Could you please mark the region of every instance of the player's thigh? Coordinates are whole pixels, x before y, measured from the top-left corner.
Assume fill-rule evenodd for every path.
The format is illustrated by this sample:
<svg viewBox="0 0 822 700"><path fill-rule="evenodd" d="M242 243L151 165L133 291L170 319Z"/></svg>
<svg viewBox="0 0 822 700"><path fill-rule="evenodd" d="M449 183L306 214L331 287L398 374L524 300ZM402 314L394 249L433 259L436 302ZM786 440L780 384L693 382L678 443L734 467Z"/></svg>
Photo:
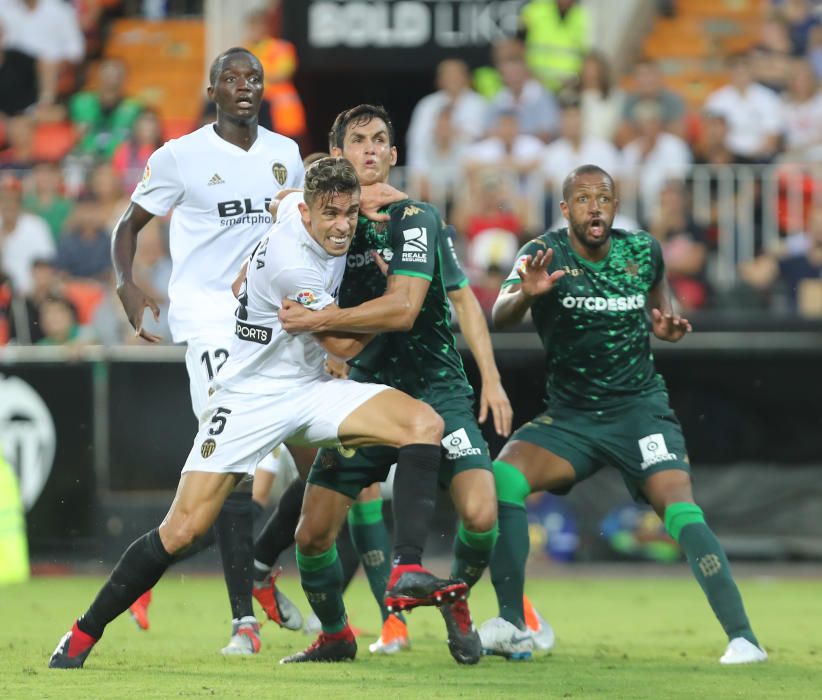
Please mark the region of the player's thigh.
<svg viewBox="0 0 822 700"><path fill-rule="evenodd" d="M498 456L496 460L508 463L523 473L533 491L542 490L558 493L566 493L575 483L585 480L596 472L601 465L596 456L590 427L583 416L572 412L557 410L541 414L515 431Z"/></svg>
<svg viewBox="0 0 822 700"><path fill-rule="evenodd" d="M230 472L209 472L189 471L182 474L173 502L159 529L161 539L166 550L171 553L179 552L205 533L215 521L225 500L244 475Z"/></svg>
<svg viewBox="0 0 822 700"><path fill-rule="evenodd" d="M185 357L185 362L188 375L192 407L195 417L199 420L213 390L213 384L215 377L228 358L231 341L230 337L213 336L209 337L193 338L188 341Z"/></svg>
<svg viewBox="0 0 822 700"><path fill-rule="evenodd" d="M339 439L345 446L354 447L376 445L384 445L395 447L416 443L430 444L438 442L442 435L442 420L430 406L395 389L387 389L373 396L350 413L340 425Z"/></svg>
<svg viewBox="0 0 822 700"><path fill-rule="evenodd" d="M607 433L603 435L600 445L604 458L619 469L627 488L635 500L646 501L664 508L664 504L679 498L688 501L692 500L690 485L690 468L685 440L681 427L664 394L638 399L620 408L619 412L607 424Z"/></svg>
<svg viewBox="0 0 822 700"><path fill-rule="evenodd" d="M344 494L317 484L309 483L305 491L300 518L295 535L295 541L300 552L310 556L327 551L335 541L344 521L353 499Z"/></svg>

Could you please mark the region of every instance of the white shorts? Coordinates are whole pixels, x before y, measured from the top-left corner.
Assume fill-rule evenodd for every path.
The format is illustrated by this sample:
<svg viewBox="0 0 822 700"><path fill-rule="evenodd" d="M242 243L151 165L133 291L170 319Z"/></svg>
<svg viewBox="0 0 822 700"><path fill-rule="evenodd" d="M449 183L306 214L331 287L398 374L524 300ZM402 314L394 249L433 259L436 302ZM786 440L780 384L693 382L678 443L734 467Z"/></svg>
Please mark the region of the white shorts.
<svg viewBox="0 0 822 700"><path fill-rule="evenodd" d="M192 408L198 421L202 420L201 415L206 406L213 387L213 382L219 370L228 359L232 336L209 336L194 338L187 341L187 348L185 356L186 369L189 377Z"/></svg>
<svg viewBox="0 0 822 700"><path fill-rule="evenodd" d="M262 459L257 465L257 469L276 475L281 473L286 474L296 470L296 466L292 457L285 445L279 445L266 455Z"/></svg>
<svg viewBox="0 0 822 700"><path fill-rule="evenodd" d="M286 441L299 445L326 446L340 446L338 434L340 424L355 410L369 399L390 387L383 385L336 379L329 377L293 386L281 391L263 395L232 392L224 388L218 389L210 398L200 422L200 428L182 472L197 471L252 474L260 460L275 447Z"/></svg>

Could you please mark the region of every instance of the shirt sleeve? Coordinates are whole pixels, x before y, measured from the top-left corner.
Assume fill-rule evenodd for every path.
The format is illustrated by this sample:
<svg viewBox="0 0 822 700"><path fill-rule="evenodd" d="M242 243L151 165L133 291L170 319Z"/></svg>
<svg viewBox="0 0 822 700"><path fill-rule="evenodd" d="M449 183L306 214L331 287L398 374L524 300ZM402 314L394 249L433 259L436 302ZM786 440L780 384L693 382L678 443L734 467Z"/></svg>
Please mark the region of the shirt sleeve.
<svg viewBox="0 0 822 700"><path fill-rule="evenodd" d="M460 263L455 247L455 241L456 229L452 226L448 224L440 238L440 243L443 271L443 278L447 292L458 290L468 285L469 281Z"/></svg>
<svg viewBox="0 0 822 700"><path fill-rule="evenodd" d="M311 310L321 310L335 301L325 288L325 281L322 274L312 268L298 267L296 268L284 269L273 277L271 287L272 298L276 300L286 298L294 300Z"/></svg>
<svg viewBox="0 0 822 700"><path fill-rule="evenodd" d="M650 240L651 252L651 260L654 267L652 281L650 287L651 290L664 279L665 273L665 267L664 258L661 246L658 240L650 234L647 234Z"/></svg>
<svg viewBox="0 0 822 700"><path fill-rule="evenodd" d="M441 220L435 209L429 205L409 201L405 206L397 206L391 213L391 224L392 256L388 274L397 274L423 278L432 282L439 243Z"/></svg>
<svg viewBox="0 0 822 700"><path fill-rule="evenodd" d="M540 238L536 238L526 243L520 250L509 274L502 284L503 289L504 288L521 282L518 272L519 269L524 268L528 256L532 257L540 250L545 251L547 247L546 243Z"/></svg>
<svg viewBox="0 0 822 700"><path fill-rule="evenodd" d="M169 144L165 144L151 155L147 163L141 180L136 187L131 197L132 201L150 213L156 216L164 216L170 209L181 201L185 193L185 186L176 159L171 151Z"/></svg>

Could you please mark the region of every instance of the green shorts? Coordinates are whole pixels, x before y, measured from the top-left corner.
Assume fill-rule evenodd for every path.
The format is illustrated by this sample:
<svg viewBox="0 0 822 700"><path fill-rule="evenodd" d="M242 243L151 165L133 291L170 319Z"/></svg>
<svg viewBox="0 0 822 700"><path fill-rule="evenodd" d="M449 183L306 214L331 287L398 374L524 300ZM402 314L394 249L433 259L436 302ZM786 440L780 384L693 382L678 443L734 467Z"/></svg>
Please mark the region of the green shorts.
<svg viewBox="0 0 822 700"><path fill-rule="evenodd" d="M492 463L488 447L476 420L471 399L464 397L431 398L427 401L443 419L445 424L439 482L442 488L448 488L454 476L463 471L477 468L492 471ZM349 457L346 448L323 448L319 451L308 476L308 482L333 490L355 499L362 489L374 483L385 481L392 465L397 461L397 448L376 446L357 449Z"/></svg>
<svg viewBox="0 0 822 700"><path fill-rule="evenodd" d="M532 443L565 459L571 464L576 474L575 483L584 481L606 465L617 467L634 501L645 501L641 487L650 474L671 469L690 471L685 441L680 424L669 404L667 393L658 393L632 399L616 407L598 411L573 409L566 406L551 407L521 427L512 435L511 439Z"/></svg>

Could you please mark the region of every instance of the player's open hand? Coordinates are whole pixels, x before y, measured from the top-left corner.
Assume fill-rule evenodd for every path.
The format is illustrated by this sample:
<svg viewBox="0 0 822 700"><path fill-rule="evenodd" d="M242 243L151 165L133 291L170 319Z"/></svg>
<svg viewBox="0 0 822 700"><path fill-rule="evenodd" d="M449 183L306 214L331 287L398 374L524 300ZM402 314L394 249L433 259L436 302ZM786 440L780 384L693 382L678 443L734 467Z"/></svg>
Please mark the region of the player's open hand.
<svg viewBox="0 0 822 700"><path fill-rule="evenodd" d="M688 333L692 331L692 327L689 321L674 313L662 313L658 308L653 308L651 311L653 333L658 338L670 342L677 342Z"/></svg>
<svg viewBox="0 0 822 700"><path fill-rule="evenodd" d="M146 308L150 309L156 321L159 321L160 310L155 300L146 294L133 282L129 281L117 288L117 293L122 303L128 319L135 331L135 335L151 343L157 343L161 340L160 336L151 333L143 329L143 315Z"/></svg>
<svg viewBox="0 0 822 700"><path fill-rule="evenodd" d="M278 314L279 320L284 330L290 334L295 334L315 331L316 314L298 302L288 298L284 298Z"/></svg>
<svg viewBox="0 0 822 700"><path fill-rule="evenodd" d="M495 382L483 383L480 398L480 407L478 419L480 424L484 424L490 411L493 417L494 427L497 434L506 438L511 432L513 415L511 403L500 381Z"/></svg>
<svg viewBox="0 0 822 700"><path fill-rule="evenodd" d="M566 274L563 270L557 270L552 273L548 273L548 268L553 255L553 250L549 248L545 251L539 251L533 256L525 256L517 270L521 283L520 291L524 296L533 297L545 294L551 291L558 280Z"/></svg>
<svg viewBox="0 0 822 700"><path fill-rule="evenodd" d="M398 202L408 198L407 194L385 183L374 183L374 184L361 187L360 206L360 212L370 220L381 222L385 222L390 220L390 215L379 212L379 209L384 207L392 203Z"/></svg>

